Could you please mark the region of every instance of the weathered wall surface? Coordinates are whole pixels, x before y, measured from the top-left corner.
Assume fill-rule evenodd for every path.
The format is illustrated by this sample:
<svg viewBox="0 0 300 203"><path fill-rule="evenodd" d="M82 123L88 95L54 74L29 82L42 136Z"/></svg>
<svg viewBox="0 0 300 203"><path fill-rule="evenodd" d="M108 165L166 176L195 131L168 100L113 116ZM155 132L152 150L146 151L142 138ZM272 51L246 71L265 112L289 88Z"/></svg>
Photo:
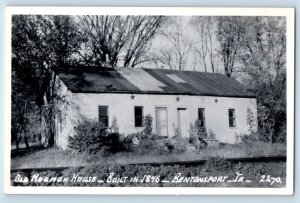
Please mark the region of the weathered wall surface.
<svg viewBox="0 0 300 203"><path fill-rule="evenodd" d="M143 127L134 127L134 106L144 106L144 115L151 114L153 118L153 131L156 132L155 107L167 107L168 123L168 136L174 136L176 127L178 126L178 117L177 108L186 108L188 115L188 122L193 124L198 117L198 108L205 108L206 127L211 130L216 134L216 138L221 142L232 143L236 142L236 135L249 133L249 126L247 122L247 110L249 107L254 114L254 118L257 118L256 98L233 98L223 97L201 96L197 96L177 95L181 99L177 102L176 95L158 95L136 94L134 99L131 99L131 94L116 94L106 93L102 94L86 93L71 93L65 89L64 92L70 101L70 105L67 108L67 117L62 125L62 129L58 134L58 141L60 146L65 147L66 145L66 137L72 132L78 121L85 118L88 119L98 120L98 105L109 106L109 123L110 127L114 116L115 118L116 116L119 127L119 132L122 133L127 134L143 130ZM229 127L228 109L235 109L236 115L236 127ZM254 125L257 125L256 120Z"/></svg>
<svg viewBox="0 0 300 203"><path fill-rule="evenodd" d="M63 148L67 148L67 144L68 136L72 136L74 133L74 127L77 126L79 117L78 115L79 113L79 109L77 105L77 104L81 102L74 99L73 100L73 95L61 81L60 83L60 87L57 94L60 96L63 101L61 101L57 104L60 111L60 113L57 113L55 121L56 121L56 137L57 145Z"/></svg>

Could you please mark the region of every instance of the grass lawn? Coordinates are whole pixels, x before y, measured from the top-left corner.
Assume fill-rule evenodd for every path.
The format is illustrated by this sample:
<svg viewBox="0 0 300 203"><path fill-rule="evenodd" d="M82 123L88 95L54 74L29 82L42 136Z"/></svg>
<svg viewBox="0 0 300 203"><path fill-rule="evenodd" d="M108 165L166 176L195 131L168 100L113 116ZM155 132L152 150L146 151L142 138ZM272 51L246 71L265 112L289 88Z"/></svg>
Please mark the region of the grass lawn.
<svg viewBox="0 0 300 203"><path fill-rule="evenodd" d="M37 168L66 167L86 166L95 165L119 165L133 163L143 163L185 161L199 160L213 158L236 158L253 157L286 156L286 145L277 143L276 144L258 143L252 144L236 144L234 145L228 144L224 146L216 147L211 147L203 149L199 152L192 151L181 153L155 154L136 154L132 152L122 152L105 156L100 154L98 155L92 155L81 153L73 153L69 151L55 148L41 150L25 155L15 157L11 159L11 169Z"/></svg>

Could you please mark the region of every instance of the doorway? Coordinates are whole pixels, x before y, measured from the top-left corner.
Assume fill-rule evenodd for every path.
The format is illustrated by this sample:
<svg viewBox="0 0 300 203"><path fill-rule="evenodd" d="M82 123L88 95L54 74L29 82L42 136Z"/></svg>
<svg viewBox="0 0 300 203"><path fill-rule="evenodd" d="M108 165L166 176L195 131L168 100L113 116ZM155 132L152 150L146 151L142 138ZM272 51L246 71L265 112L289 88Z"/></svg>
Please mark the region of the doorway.
<svg viewBox="0 0 300 203"><path fill-rule="evenodd" d="M189 121L188 117L187 110L186 108L177 108L178 120L178 132L180 136L188 138L189 137L188 126L189 128L188 123L188 119Z"/></svg>
<svg viewBox="0 0 300 203"><path fill-rule="evenodd" d="M167 108L165 107L156 107L156 131L159 136L162 136L167 137L168 135L168 125L167 112Z"/></svg>

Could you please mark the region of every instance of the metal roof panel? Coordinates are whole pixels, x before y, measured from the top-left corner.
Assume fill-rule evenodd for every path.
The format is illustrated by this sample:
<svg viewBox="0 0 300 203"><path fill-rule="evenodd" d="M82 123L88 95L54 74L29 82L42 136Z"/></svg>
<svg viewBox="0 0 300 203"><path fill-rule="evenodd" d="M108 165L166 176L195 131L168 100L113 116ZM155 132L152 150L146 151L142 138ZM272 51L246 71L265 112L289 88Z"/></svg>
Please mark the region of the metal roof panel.
<svg viewBox="0 0 300 203"><path fill-rule="evenodd" d="M91 67L76 67L62 67L56 70L57 74L70 91L80 93L125 93L148 94L175 94L198 95L214 96L233 97L254 97L256 96L246 91L246 88L239 82L222 74L216 73L207 73L192 71L182 71L166 69L148 69L126 68L113 68ZM175 81L174 78L180 79Z"/></svg>

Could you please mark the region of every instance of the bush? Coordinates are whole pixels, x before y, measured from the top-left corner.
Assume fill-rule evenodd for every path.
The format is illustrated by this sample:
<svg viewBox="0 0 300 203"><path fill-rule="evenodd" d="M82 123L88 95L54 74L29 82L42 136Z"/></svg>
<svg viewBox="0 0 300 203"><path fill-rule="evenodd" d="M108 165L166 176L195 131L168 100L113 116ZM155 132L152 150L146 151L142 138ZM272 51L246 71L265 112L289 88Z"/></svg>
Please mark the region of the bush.
<svg viewBox="0 0 300 203"><path fill-rule="evenodd" d="M240 138L240 142L243 143L252 143L260 141L258 139L258 134L255 132L253 131L249 134L244 134L239 136Z"/></svg>
<svg viewBox="0 0 300 203"><path fill-rule="evenodd" d="M197 134L199 138L204 139L202 138L207 138L207 134L206 129L203 125L202 121L200 120L196 120L195 123L195 129Z"/></svg>
<svg viewBox="0 0 300 203"><path fill-rule="evenodd" d="M111 126L112 132L117 132L118 134L119 130L119 127L118 122L116 117L114 115Z"/></svg>
<svg viewBox="0 0 300 203"><path fill-rule="evenodd" d="M157 153L159 154L163 152L164 150L164 138L155 134L142 134L139 145L139 152L146 153L152 152L153 153Z"/></svg>
<svg viewBox="0 0 300 203"><path fill-rule="evenodd" d="M145 128L144 129L143 133L147 135L151 134L153 127L152 128L153 119L151 115L149 114L147 115L146 116L143 121L144 123Z"/></svg>
<svg viewBox="0 0 300 203"><path fill-rule="evenodd" d="M205 163L203 167L203 171L212 173L217 171L227 173L232 170L233 165L228 160L219 158L209 158Z"/></svg>
<svg viewBox="0 0 300 203"><path fill-rule="evenodd" d="M124 146L127 151L134 151L136 147L140 144L140 141L141 133L131 133L133 134L129 134L122 139Z"/></svg>
<svg viewBox="0 0 300 203"><path fill-rule="evenodd" d="M216 139L216 134L210 129L209 128L208 137L208 138L215 139Z"/></svg>
<svg viewBox="0 0 300 203"><path fill-rule="evenodd" d="M128 151L133 151L138 153L141 154L152 152L157 150L159 146L159 140L161 140L161 137L158 136L153 134L145 134L144 130L143 132L134 133L130 134L123 138L123 142L125 147Z"/></svg>
<svg viewBox="0 0 300 203"><path fill-rule="evenodd" d="M140 154L144 154L149 153L154 154L158 154L174 152L185 152L187 149L188 141L189 140L180 136L176 136L169 138L162 137L155 134L146 134L143 132L138 132L140 133L136 133L130 134L123 138L123 142L126 150Z"/></svg>
<svg viewBox="0 0 300 203"><path fill-rule="evenodd" d="M120 133L109 133L106 129L100 122L86 120L80 123L79 123L77 127L75 128L75 132L73 136L68 136L68 147L71 151L82 152L86 152L90 154L93 154L101 152L107 153L105 152L115 153L124 150L124 146L120 139Z"/></svg>
<svg viewBox="0 0 300 203"><path fill-rule="evenodd" d="M192 133L191 135L190 133L189 139L190 140L188 140L190 144L191 144L196 148L198 148L199 143L198 136L196 134Z"/></svg>
<svg viewBox="0 0 300 203"><path fill-rule="evenodd" d="M177 152L181 153L186 151L187 150L187 146L189 142L189 140L180 136L174 136L174 137L166 139L164 143L166 144L163 144L167 147L165 147L167 151L168 152Z"/></svg>

